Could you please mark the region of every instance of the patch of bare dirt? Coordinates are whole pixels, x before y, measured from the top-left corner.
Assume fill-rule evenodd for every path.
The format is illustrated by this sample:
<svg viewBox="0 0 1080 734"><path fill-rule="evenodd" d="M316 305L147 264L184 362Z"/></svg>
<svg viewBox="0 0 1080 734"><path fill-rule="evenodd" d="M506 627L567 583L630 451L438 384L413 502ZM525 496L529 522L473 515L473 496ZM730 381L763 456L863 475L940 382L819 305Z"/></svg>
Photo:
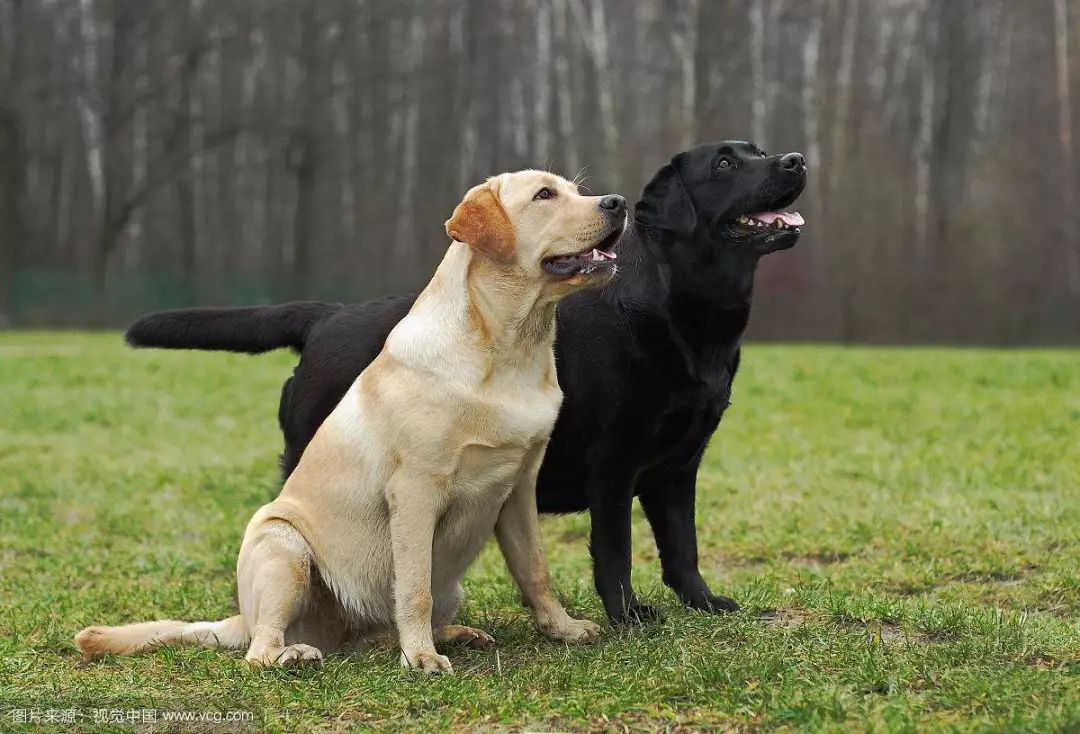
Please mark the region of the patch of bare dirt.
<svg viewBox="0 0 1080 734"><path fill-rule="evenodd" d="M898 624L890 620L874 620L866 621L848 617L840 617L833 620L839 626L858 629L864 633L867 644L871 646L907 644L925 645L936 641L930 636L922 633L907 631ZM801 608L767 609L758 616L769 626L784 629L793 629L813 621L821 621L827 618L823 613Z"/></svg>
<svg viewBox="0 0 1080 734"><path fill-rule="evenodd" d="M821 551L816 553L802 554L787 552L782 554L784 558L794 565L802 567L818 567L837 564L845 561L852 557L851 553L840 551Z"/></svg>
<svg viewBox="0 0 1080 734"><path fill-rule="evenodd" d="M759 617L769 626L785 629L795 628L816 619L820 619L821 615L810 610L799 608L789 608L785 609L768 609L760 613Z"/></svg>

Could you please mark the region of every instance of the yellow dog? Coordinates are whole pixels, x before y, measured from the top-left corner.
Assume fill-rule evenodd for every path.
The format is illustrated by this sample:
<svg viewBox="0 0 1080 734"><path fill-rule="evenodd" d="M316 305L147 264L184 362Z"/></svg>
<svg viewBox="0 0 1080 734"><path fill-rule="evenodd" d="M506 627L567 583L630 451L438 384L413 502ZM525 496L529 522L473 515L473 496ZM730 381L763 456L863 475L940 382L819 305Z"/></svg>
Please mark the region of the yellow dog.
<svg viewBox="0 0 1080 734"><path fill-rule="evenodd" d="M258 510L246 528L237 567L240 614L218 622L157 621L116 627L90 627L78 633L74 642L88 658L105 653L130 654L161 644L193 644L248 649L246 659L260 665L322 665L322 652L397 631L403 665L429 672L452 671L450 661L436 651L435 642L463 641L483 648L495 644L486 632L451 624L464 596L459 582L492 531L542 633L556 640L588 643L600 633L596 623L571 618L555 598L541 544L535 498L535 479L562 400L554 366L555 305L567 293L606 281L614 272L613 254L594 249L626 225L621 198L581 196L573 183L547 172L525 171L500 175L469 191L445 226L454 242L412 310L394 329L377 359L360 375L315 436L276 500Z"/></svg>

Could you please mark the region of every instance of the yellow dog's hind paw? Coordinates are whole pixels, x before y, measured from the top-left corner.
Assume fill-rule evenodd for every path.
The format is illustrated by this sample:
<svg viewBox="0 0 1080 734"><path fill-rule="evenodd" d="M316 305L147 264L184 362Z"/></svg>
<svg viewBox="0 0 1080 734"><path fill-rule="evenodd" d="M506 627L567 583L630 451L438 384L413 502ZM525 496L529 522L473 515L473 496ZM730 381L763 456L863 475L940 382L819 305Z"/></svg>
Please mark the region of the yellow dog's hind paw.
<svg viewBox="0 0 1080 734"><path fill-rule="evenodd" d="M298 643L286 647L278 657L276 663L285 669L302 668L322 668L324 664L323 652L312 646Z"/></svg>
<svg viewBox="0 0 1080 734"><path fill-rule="evenodd" d="M572 644L590 644L599 639L601 632L600 626L590 620L568 618L560 624L553 624L541 625L541 631L551 639Z"/></svg>
<svg viewBox="0 0 1080 734"><path fill-rule="evenodd" d="M450 644L460 644L474 649L491 650L496 647L496 641L491 635L482 630L462 625L446 625L440 632L439 638L443 641Z"/></svg>
<svg viewBox="0 0 1080 734"><path fill-rule="evenodd" d="M253 665L264 667L280 667L288 670L309 668L314 669L321 669L324 665L323 653L318 649L312 646L300 643L296 643L277 650L266 650L262 654L254 655L250 653L246 658Z"/></svg>

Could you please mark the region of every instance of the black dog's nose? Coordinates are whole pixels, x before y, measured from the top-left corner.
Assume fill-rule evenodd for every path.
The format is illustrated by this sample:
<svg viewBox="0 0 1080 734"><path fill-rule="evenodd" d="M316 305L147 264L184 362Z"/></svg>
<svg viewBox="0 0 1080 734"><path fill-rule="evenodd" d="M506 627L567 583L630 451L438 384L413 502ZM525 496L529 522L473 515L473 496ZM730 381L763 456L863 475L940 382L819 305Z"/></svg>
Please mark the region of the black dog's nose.
<svg viewBox="0 0 1080 734"><path fill-rule="evenodd" d="M616 216L621 216L625 215L626 209L626 202L624 197L620 195L608 195L601 198L599 204L600 208L605 210Z"/></svg>
<svg viewBox="0 0 1080 734"><path fill-rule="evenodd" d="M782 168L798 172L805 171L806 167L804 156L796 151L785 155L779 160Z"/></svg>

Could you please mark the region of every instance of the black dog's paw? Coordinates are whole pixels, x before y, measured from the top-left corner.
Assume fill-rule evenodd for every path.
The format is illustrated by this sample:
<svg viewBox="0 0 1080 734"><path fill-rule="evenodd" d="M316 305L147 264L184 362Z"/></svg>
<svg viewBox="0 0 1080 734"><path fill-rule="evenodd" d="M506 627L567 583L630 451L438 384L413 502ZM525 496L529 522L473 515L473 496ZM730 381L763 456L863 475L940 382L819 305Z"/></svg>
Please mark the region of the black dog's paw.
<svg viewBox="0 0 1080 734"><path fill-rule="evenodd" d="M709 594L704 596L687 600L686 605L691 608L712 613L731 613L740 610L740 605L734 600L727 597Z"/></svg>
<svg viewBox="0 0 1080 734"><path fill-rule="evenodd" d="M663 620L663 616L661 612L653 606L639 603L634 603L617 614L609 616L612 626L618 626L635 625L653 622L658 622Z"/></svg>

